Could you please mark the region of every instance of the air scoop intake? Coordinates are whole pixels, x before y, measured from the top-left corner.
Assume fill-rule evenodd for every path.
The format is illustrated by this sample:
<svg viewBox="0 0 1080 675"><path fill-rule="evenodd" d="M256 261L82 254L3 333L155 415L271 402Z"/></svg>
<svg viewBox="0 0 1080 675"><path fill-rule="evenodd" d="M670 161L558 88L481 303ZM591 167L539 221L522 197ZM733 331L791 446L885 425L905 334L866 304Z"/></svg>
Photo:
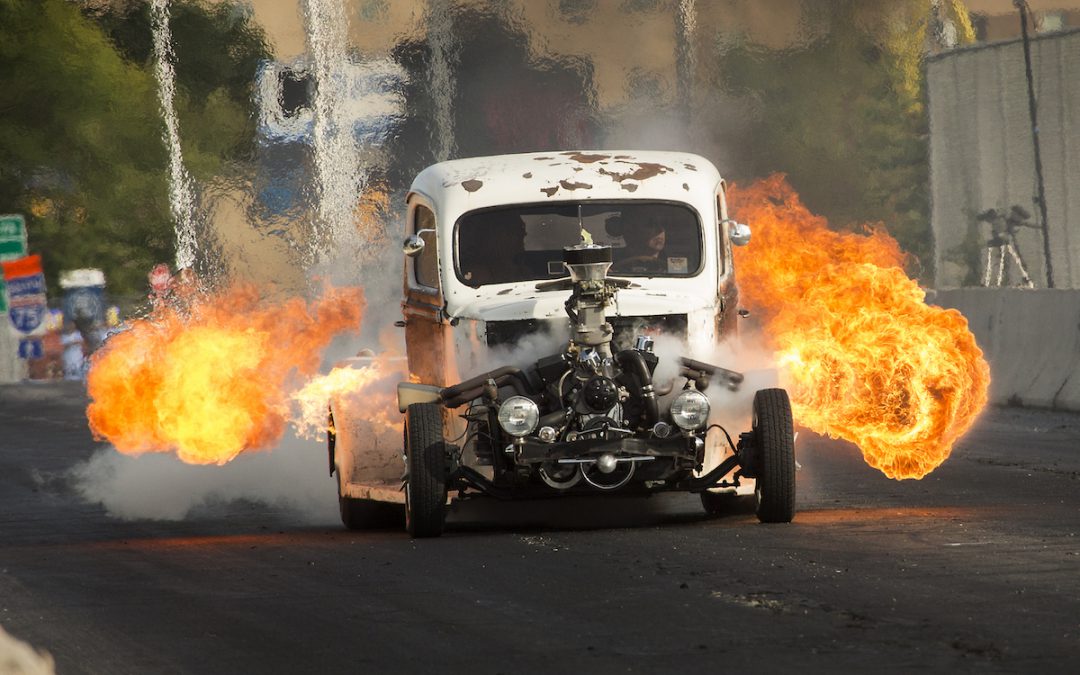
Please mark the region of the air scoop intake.
<svg viewBox="0 0 1080 675"><path fill-rule="evenodd" d="M577 285L590 282L597 283L602 287L612 263L612 252L610 247L593 245L578 245L564 249L563 261L570 274L572 280L575 284L575 292Z"/></svg>
<svg viewBox="0 0 1080 675"><path fill-rule="evenodd" d="M605 306L613 299L616 288L606 277L612 263L611 247L582 244L564 249L563 261L570 274L572 285L572 294L566 303L566 311L573 325L573 341L580 346L594 347L605 357L611 357L610 344L613 332L612 326L606 321Z"/></svg>

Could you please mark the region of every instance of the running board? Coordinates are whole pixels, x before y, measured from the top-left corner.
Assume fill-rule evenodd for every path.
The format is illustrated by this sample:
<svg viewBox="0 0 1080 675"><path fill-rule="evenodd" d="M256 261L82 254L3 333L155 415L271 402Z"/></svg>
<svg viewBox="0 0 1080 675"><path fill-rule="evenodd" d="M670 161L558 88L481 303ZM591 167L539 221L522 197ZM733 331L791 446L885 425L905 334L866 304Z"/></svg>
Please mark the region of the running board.
<svg viewBox="0 0 1080 675"><path fill-rule="evenodd" d="M365 484L349 482L343 486L343 497L355 499L361 499L400 504L405 505L405 493L401 486L396 486L388 484Z"/></svg>

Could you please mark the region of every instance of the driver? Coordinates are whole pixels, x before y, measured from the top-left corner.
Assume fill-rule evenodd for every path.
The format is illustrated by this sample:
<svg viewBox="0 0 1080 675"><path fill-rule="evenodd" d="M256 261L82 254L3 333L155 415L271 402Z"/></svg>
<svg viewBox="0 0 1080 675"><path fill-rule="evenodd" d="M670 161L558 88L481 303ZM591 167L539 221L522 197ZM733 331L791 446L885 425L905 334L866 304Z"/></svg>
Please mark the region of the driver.
<svg viewBox="0 0 1080 675"><path fill-rule="evenodd" d="M644 273L664 271L664 263L663 252L666 245L666 228L657 218L627 224L621 229L626 245L620 252L620 260L613 265L613 271L627 273Z"/></svg>

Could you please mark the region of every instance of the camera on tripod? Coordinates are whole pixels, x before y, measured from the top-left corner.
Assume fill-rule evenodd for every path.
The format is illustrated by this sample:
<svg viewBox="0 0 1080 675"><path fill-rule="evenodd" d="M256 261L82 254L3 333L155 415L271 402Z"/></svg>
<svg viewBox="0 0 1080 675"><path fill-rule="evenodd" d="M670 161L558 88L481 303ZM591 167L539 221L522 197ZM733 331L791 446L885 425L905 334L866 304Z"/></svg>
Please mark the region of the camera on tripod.
<svg viewBox="0 0 1080 675"><path fill-rule="evenodd" d="M1024 227L1036 229L1039 227L1030 222L1031 214L1020 205L1014 205L1007 209L989 209L978 214L975 220L991 225L991 236L987 243L987 255L983 278L983 287L1002 286L1005 278L1005 270L1007 257L1012 259L1018 270L1021 281L1018 285L1027 288L1034 287L1020 252L1016 237L1017 232Z"/></svg>

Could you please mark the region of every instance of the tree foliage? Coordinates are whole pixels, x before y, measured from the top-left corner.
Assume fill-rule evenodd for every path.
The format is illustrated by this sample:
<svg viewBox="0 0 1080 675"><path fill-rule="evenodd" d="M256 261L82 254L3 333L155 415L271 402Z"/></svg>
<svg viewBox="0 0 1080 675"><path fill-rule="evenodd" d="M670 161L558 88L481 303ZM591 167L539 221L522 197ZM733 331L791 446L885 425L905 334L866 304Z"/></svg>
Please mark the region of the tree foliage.
<svg viewBox="0 0 1080 675"><path fill-rule="evenodd" d="M930 0L881 3L864 0L834 0L813 19L816 28L804 44L780 52L737 43L721 51L718 86L750 102L757 123L740 155L751 158L746 173L760 176L773 171L784 171L809 206L839 226L881 220L904 248L925 262L931 259L928 184L928 127L924 106L923 60L934 18ZM971 26L961 5L949 0L942 9L953 24L960 42L972 40Z"/></svg>
<svg viewBox="0 0 1080 675"><path fill-rule="evenodd" d="M228 2L211 4L203 1L172 2L170 27L176 58L177 87L179 94L177 104L186 162L190 170L198 177L209 178L228 171L228 161L248 159L254 140L254 117L250 114L252 87L259 64L271 57L264 32L253 22L248 6ZM101 26L125 59L151 70L154 57L149 2L128 2L112 5L110 9L88 12Z"/></svg>
<svg viewBox="0 0 1080 675"><path fill-rule="evenodd" d="M99 29L85 19L72 4L58 0L42 1L0 0L0 91L5 92L0 107L0 210L26 213L31 250L43 253L48 280L54 285L59 268L101 266L122 286L131 286L138 264L166 257L170 244L161 227L169 221L163 170L165 155L160 141L153 80L144 70L122 59Z"/></svg>
<svg viewBox="0 0 1080 675"><path fill-rule="evenodd" d="M27 216L30 250L42 253L50 286L54 290L59 270L90 266L104 269L113 293L138 293L145 285L145 273L156 262L173 259L173 228L169 208L163 128L149 49L151 41L145 3L115 3L94 10L66 0L0 0L0 173L0 212L21 212ZM242 159L254 140L249 91L259 59L266 58L265 44L245 13L231 4L212 5L191 1L174 3L179 109L186 162L196 175L207 177L227 169L227 161Z"/></svg>

